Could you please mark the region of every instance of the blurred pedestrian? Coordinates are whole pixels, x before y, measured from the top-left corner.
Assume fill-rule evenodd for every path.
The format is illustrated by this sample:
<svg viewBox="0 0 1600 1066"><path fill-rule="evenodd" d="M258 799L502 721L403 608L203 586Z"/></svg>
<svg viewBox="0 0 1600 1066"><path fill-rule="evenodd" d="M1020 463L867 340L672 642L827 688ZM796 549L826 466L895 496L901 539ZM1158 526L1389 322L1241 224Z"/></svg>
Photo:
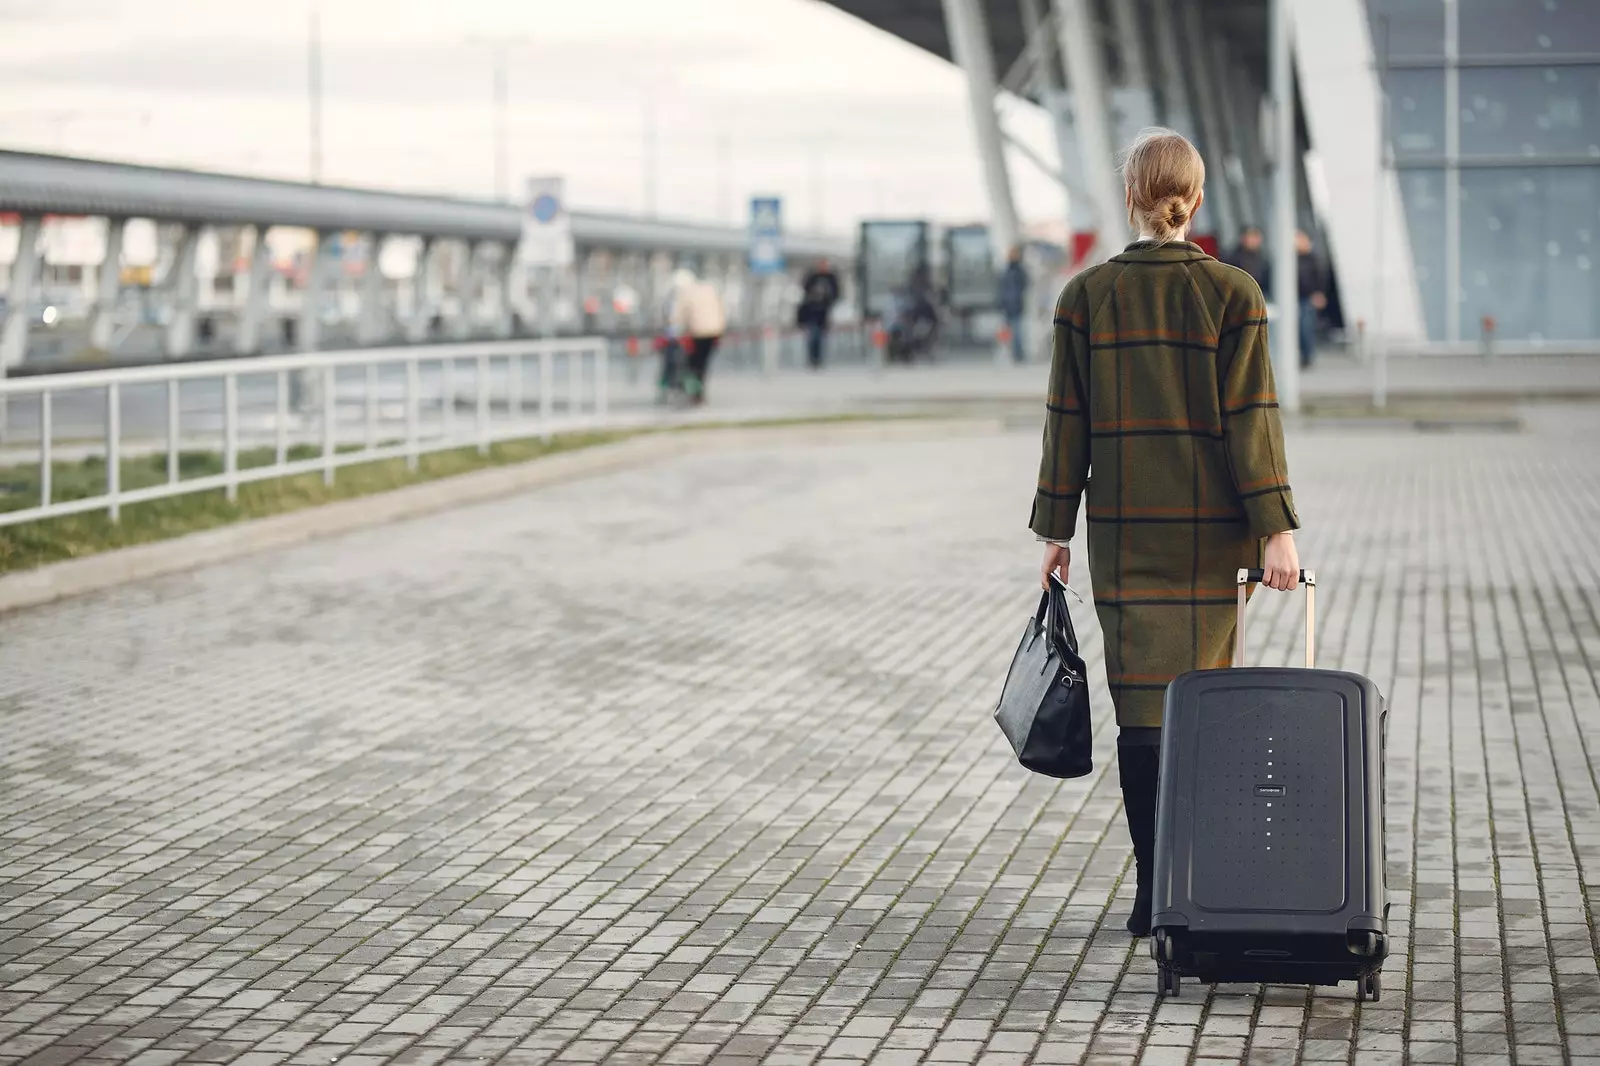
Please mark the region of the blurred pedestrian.
<svg viewBox="0 0 1600 1066"><path fill-rule="evenodd" d="M1312 366L1315 356L1318 314L1327 307L1326 286L1320 264L1315 256L1312 240L1306 232L1297 230L1295 237L1297 256L1297 275L1299 304L1299 345L1301 366L1306 369Z"/></svg>
<svg viewBox="0 0 1600 1066"><path fill-rule="evenodd" d="M998 280L998 305L1004 317L1010 336L1014 361L1019 364L1026 361L1023 337L1024 315L1029 284L1029 277L1022 262L1023 250L1020 246L1014 246L1009 251L1007 263Z"/></svg>
<svg viewBox="0 0 1600 1066"><path fill-rule="evenodd" d="M658 406L668 404L682 392L682 380L685 355L676 327L672 323L675 304L675 294L670 289L660 308L660 321L664 323L661 334L657 337L655 347L661 357L657 399Z"/></svg>
<svg viewBox="0 0 1600 1066"><path fill-rule="evenodd" d="M1257 283L1264 293L1270 292L1270 274L1268 262L1263 249L1263 234L1260 228L1250 224L1242 230L1237 244L1231 252L1224 257L1223 261L1248 273Z"/></svg>
<svg viewBox="0 0 1600 1066"><path fill-rule="evenodd" d="M698 405L705 403L709 362L726 328L726 318L722 300L714 287L698 278L690 269L682 268L673 275L673 303L671 323L687 353L684 387L691 404Z"/></svg>
<svg viewBox="0 0 1600 1066"><path fill-rule="evenodd" d="M827 334L833 309L841 294L840 282L829 260L825 258L806 274L802 282L802 300L797 311L797 324L806 332L808 365L814 370L820 369L824 361Z"/></svg>
<svg viewBox="0 0 1600 1066"><path fill-rule="evenodd" d="M1126 154L1124 177L1128 215L1140 238L1109 262L1087 268L1069 280L1057 304L1039 480L1030 525L1045 545L1041 584L1055 571L1065 582L1081 510L1086 510L1089 568L1104 647L1106 673L1118 725L1117 755L1125 812L1136 858L1136 896L1127 927L1137 937L1150 933L1163 696L1176 675L1227 664L1235 642L1234 578L1240 567L1262 567L1269 588L1292 590L1300 574L1292 530L1299 526L1291 494L1268 342L1265 301L1258 285L1186 239L1203 198L1204 163L1193 145L1173 130L1145 130Z"/></svg>

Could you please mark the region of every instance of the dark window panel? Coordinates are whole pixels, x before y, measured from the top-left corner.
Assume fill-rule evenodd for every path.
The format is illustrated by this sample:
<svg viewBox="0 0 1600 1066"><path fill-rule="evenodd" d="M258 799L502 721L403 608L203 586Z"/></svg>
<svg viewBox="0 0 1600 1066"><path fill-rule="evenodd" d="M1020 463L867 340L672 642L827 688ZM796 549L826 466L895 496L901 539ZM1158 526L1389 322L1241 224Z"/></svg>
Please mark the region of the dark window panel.
<svg viewBox="0 0 1600 1066"><path fill-rule="evenodd" d="M1595 0L1459 0L1459 44L1462 57L1517 54L1568 55L1600 54L1600 3Z"/></svg>
<svg viewBox="0 0 1600 1066"><path fill-rule="evenodd" d="M1463 158L1521 156L1535 159L1542 155L1592 155L1600 161L1600 66L1555 66L1547 67L1496 67L1460 69L1461 147Z"/></svg>
<svg viewBox="0 0 1600 1066"><path fill-rule="evenodd" d="M1423 57L1444 56L1444 0L1368 0L1369 22L1375 53L1380 59L1385 56Z"/></svg>
<svg viewBox="0 0 1600 1066"><path fill-rule="evenodd" d="M1388 95L1388 126L1396 160L1439 158L1445 151L1445 74L1441 69L1401 69L1389 71L1385 84Z"/></svg>
<svg viewBox="0 0 1600 1066"><path fill-rule="evenodd" d="M1494 316L1499 337L1555 341L1600 337L1600 166L1592 167L1468 168L1461 171L1462 310L1460 324L1463 338L1477 337L1483 315Z"/></svg>
<svg viewBox="0 0 1600 1066"><path fill-rule="evenodd" d="M1403 208L1428 336L1431 340L1444 340L1447 313L1444 190L1444 171L1440 169L1407 169L1398 173Z"/></svg>

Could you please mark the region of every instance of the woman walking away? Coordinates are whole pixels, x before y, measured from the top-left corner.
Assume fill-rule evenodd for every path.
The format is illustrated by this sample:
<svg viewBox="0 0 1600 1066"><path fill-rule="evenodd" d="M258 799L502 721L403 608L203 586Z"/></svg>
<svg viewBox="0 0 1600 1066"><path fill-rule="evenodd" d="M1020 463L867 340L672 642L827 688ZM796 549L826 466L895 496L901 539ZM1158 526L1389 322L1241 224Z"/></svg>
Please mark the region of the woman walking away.
<svg viewBox="0 0 1600 1066"><path fill-rule="evenodd" d="M1160 729L1165 688L1178 673L1227 666L1235 637L1236 571L1261 566L1267 586L1286 591L1297 585L1299 562L1291 530L1297 527L1268 350L1265 303L1260 288L1246 272L1219 263L1184 238L1203 197L1204 164L1192 144L1172 130L1142 131L1127 153L1124 171L1128 217L1139 239L1109 261L1078 273L1058 298L1041 470L1030 526L1046 544L1042 574L1066 574L1081 501L1086 491L1089 564L1098 619L1103 629L1107 678L1117 713L1119 774L1137 866L1137 899L1126 927L1136 936L1149 934Z"/></svg>

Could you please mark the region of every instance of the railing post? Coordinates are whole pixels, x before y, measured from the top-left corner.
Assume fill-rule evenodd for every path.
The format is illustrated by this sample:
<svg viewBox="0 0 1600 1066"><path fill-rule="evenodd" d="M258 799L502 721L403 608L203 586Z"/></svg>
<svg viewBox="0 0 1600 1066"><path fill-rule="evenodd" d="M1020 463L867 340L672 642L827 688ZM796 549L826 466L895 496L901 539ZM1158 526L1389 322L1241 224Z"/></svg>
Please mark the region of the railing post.
<svg viewBox="0 0 1600 1066"><path fill-rule="evenodd" d="M520 424L522 413L522 378L523 364L522 353L518 352L507 355L508 377L508 414L514 426Z"/></svg>
<svg viewBox="0 0 1600 1066"><path fill-rule="evenodd" d="M419 367L417 358L413 357L406 361L406 445L408 470L417 471L420 444L419 439Z"/></svg>
<svg viewBox="0 0 1600 1066"><path fill-rule="evenodd" d="M540 366L540 387L539 398L540 420L540 436L544 441L551 440L552 432L554 377L553 353L549 347L544 347L539 350Z"/></svg>
<svg viewBox="0 0 1600 1066"><path fill-rule="evenodd" d="M286 463L288 450L287 437L287 372L279 371L276 376L276 407L275 414L276 436L276 463L280 467Z"/></svg>
<svg viewBox="0 0 1600 1066"><path fill-rule="evenodd" d="M378 402L377 398L379 378L377 362L369 362L366 367L364 416L365 432L365 446L369 451L376 447L377 419Z"/></svg>
<svg viewBox="0 0 1600 1066"><path fill-rule="evenodd" d="M595 383L595 414L598 421L603 422L607 418L609 405L609 346L601 343L595 351L596 378Z"/></svg>
<svg viewBox="0 0 1600 1066"><path fill-rule="evenodd" d="M119 522L120 516L120 385L114 381L107 388L106 449L106 478L109 516L112 522Z"/></svg>
<svg viewBox="0 0 1600 1066"><path fill-rule="evenodd" d="M238 399L237 376L231 373L224 376L224 463L225 497L229 503L237 502L238 486Z"/></svg>
<svg viewBox="0 0 1600 1066"><path fill-rule="evenodd" d="M47 389L40 394L41 405L40 426L40 476L41 492L40 507L48 507L51 501L53 468L52 451L53 423L52 414L52 393ZM6 398L0 398L0 402L7 402Z"/></svg>
<svg viewBox="0 0 1600 1066"><path fill-rule="evenodd" d="M581 411L583 391L583 365L581 348L574 348L568 352L567 358L568 386L568 419L575 418Z"/></svg>
<svg viewBox="0 0 1600 1066"><path fill-rule="evenodd" d="M489 409L488 375L489 359L485 352L479 355L476 361L477 408L476 413L476 432L479 455L486 455L489 450Z"/></svg>
<svg viewBox="0 0 1600 1066"><path fill-rule="evenodd" d="M180 417L180 382L171 378L167 383L167 482L174 485L179 479Z"/></svg>
<svg viewBox="0 0 1600 1066"><path fill-rule="evenodd" d="M455 392L454 379L455 361L453 357L447 356L442 359L441 374L441 405L444 437L448 441L454 439L455 416Z"/></svg>
<svg viewBox="0 0 1600 1066"><path fill-rule="evenodd" d="M335 368L330 364L323 368L323 477L325 486L332 486L335 478L337 406Z"/></svg>

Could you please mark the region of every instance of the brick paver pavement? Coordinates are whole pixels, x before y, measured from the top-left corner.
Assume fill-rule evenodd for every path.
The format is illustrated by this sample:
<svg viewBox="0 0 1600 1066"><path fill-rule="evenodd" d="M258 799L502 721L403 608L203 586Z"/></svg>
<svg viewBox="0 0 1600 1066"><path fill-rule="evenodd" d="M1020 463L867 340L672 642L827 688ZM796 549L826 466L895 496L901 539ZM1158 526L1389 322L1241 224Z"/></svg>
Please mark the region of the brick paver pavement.
<svg viewBox="0 0 1600 1066"><path fill-rule="evenodd" d="M1524 435L1299 434L1291 441L1306 560L1320 571L1324 663L1369 673L1391 698L1388 829L1394 943L1380 1004L1358 1004L1350 987L1187 987L1182 1000L1156 1005L1153 963L1119 928L1131 895L1108 715L1100 706L1097 773L1074 783L1032 777L1015 766L987 714L1031 598L1037 552L1024 528L1038 434L796 447L700 456L205 569L0 619L0 1058L7 1062L999 1063L1600 1062L1600 975L1596 975L1600 616L1600 419L1593 410L1539 411ZM1265 593L1255 606L1255 659L1285 663L1297 654L1298 599ZM1092 661L1099 641L1086 608L1080 620Z"/></svg>

